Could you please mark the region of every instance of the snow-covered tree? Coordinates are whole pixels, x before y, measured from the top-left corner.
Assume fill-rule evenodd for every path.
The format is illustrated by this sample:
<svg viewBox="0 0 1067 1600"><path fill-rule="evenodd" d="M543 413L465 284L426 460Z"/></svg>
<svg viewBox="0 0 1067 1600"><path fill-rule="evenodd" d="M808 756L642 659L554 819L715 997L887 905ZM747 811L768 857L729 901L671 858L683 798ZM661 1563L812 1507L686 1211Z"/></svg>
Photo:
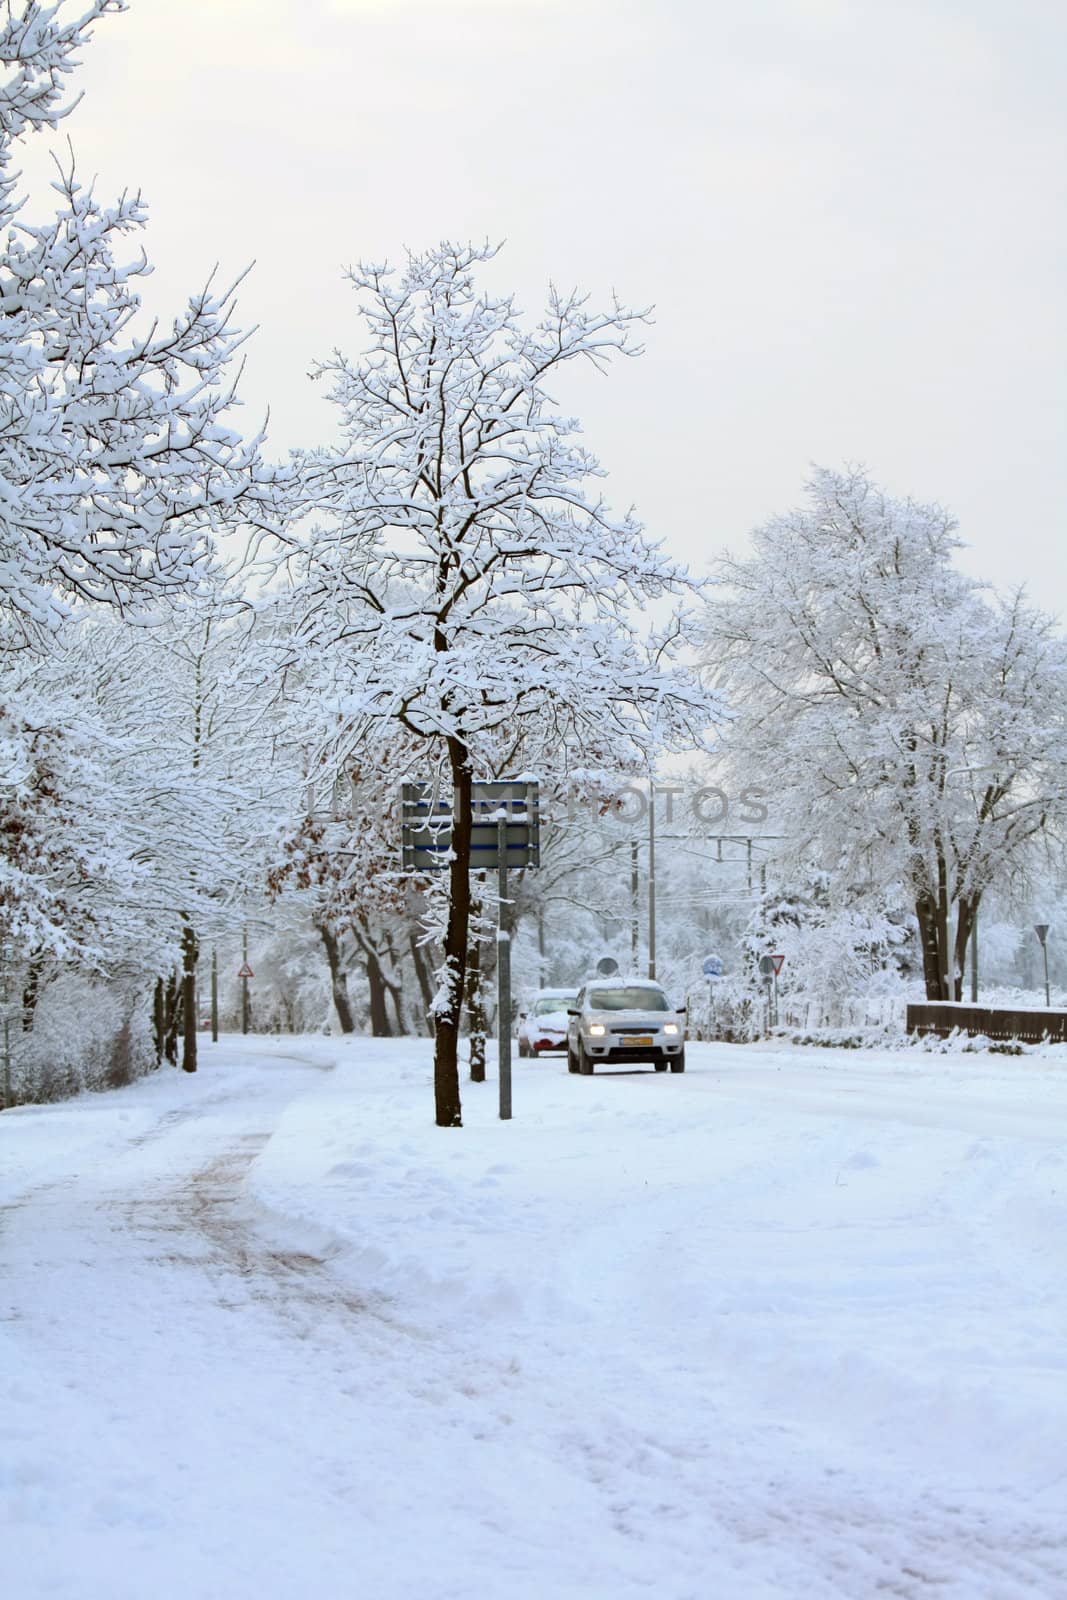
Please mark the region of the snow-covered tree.
<svg viewBox="0 0 1067 1600"><path fill-rule="evenodd" d="M409 972L423 994L430 980L420 942L426 885L400 872L396 844L399 831L399 785L405 775L403 743L399 749L379 743L362 751L358 766L352 757L339 769L326 768L333 780L326 792L316 794L314 781L301 786L267 856L267 887L274 898L299 895L326 956L335 1011L342 1033L353 1032L357 1019L348 987L348 973L357 961L366 975L371 1034L378 1036L407 1032L417 1019L417 1010L406 1002ZM301 721L306 736L311 727L306 717ZM330 758L322 751L317 765Z"/></svg>
<svg viewBox="0 0 1067 1600"><path fill-rule="evenodd" d="M49 221L29 222L11 165L18 136L64 116L63 88L94 20L125 7L116 0L99 0L66 22L62 5L8 4L0 31L0 211L0 542L0 649L42 646L79 604L105 602L133 617L206 583L214 563L214 534L244 516L258 522L271 499L270 474L258 464L258 438L245 443L226 418L234 400L233 360L245 337L233 327L234 287L207 283L167 327L144 323L139 284L152 271L140 240L148 215L140 195L127 193L108 206L77 180L73 158L52 184L57 203Z"/></svg>
<svg viewBox="0 0 1067 1600"><path fill-rule="evenodd" d="M670 626L648 643L634 627L634 608L687 587L687 575L649 542L633 515L613 516L593 486L602 469L577 440L578 426L558 410L547 388L572 361L603 368L614 354L632 353L636 315L617 304L596 313L581 296L550 291L546 313L530 328L511 299L489 295L476 284L477 271L496 251L445 244L409 258L401 271L362 265L349 274L370 336L367 354L353 363L338 355L320 369L341 412L342 445L312 453L304 462L305 505L317 516L315 532L291 546L303 611L293 646L301 658L318 657L315 690L335 709L354 748L375 722L402 730L425 750L427 772L442 756L456 797L443 980L435 1005L435 1088L438 1125L460 1125L457 1053L471 906L470 866L471 784L509 729L530 718L561 744L595 728L625 752L648 751L701 721L706 707L697 686L669 667L678 632Z"/></svg>
<svg viewBox="0 0 1067 1600"><path fill-rule="evenodd" d="M908 884L919 926L927 995L932 999L958 999L966 949L982 894L1025 870L1036 844L1059 842L1067 805L1067 779L1060 759L1067 711L1067 649L1052 620L1027 605L1020 594L1000 599L956 570L954 523L942 508L889 497L862 472L817 470L809 486L807 504L756 529L750 558L725 557L718 570L724 589L709 608L706 633L709 671L737 714L723 729L725 747L743 768L779 774L774 817L791 842L783 863L824 865L851 896L867 884L875 896L896 879Z"/></svg>
<svg viewBox="0 0 1067 1600"><path fill-rule="evenodd" d="M123 0L11 1L0 12L0 635L0 816L4 833L0 931L14 941L32 999L66 962L94 975L163 970L172 958L176 923L183 943L187 1063L195 1058L194 972L197 916L226 893L209 843L220 836L220 791L201 756L187 760L209 717L192 679L168 702L184 628L203 629L177 604L215 594L219 568L215 536L226 527L273 524L277 479L261 462L258 437L245 442L230 422L242 335L233 325L234 288L207 283L167 325L144 316L140 290L151 269L142 243L147 211L136 193L105 205L77 176L73 153L57 168L47 215L34 222L16 171L20 138L54 126L77 104L70 80L96 21L126 9ZM149 622L161 651L150 661L122 631L108 633L108 617Z"/></svg>
<svg viewBox="0 0 1067 1600"><path fill-rule="evenodd" d="M10 141L29 129L54 128L73 107L66 81L78 64L76 53L88 40L93 24L101 17L126 10L126 0L90 0L90 4L41 4L39 0L7 0L0 22L0 161L6 169L10 159ZM4 172L4 183L11 186L11 174Z"/></svg>
<svg viewBox="0 0 1067 1600"><path fill-rule="evenodd" d="M119 908L132 894L140 873L127 852L114 847L114 816L125 796L116 778L114 761L119 745L97 716L70 696L42 695L26 683L11 701L0 702L0 759L6 780L0 790L0 929L26 956L26 966L73 961L90 971L103 970L122 921Z"/></svg>
<svg viewBox="0 0 1067 1600"><path fill-rule="evenodd" d="M110 614L62 630L47 654L11 658L2 677L10 700L0 721L0 768L6 780L0 791L0 925L14 941L34 994L70 964L110 982L119 971L138 972L142 987L163 980L173 1021L184 1025L183 1065L195 1066L195 970L198 939L240 925L241 901L260 873L257 839L265 830L267 766L252 692L244 678L243 633L239 622L218 623L202 608L186 607L152 630L134 630Z"/></svg>

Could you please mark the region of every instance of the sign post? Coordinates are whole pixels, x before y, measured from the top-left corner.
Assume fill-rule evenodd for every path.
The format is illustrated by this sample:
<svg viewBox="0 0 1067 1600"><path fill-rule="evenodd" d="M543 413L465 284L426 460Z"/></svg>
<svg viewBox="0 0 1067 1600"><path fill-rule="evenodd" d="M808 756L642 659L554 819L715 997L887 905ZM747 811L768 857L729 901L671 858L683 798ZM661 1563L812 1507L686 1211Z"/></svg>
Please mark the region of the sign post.
<svg viewBox="0 0 1067 1600"><path fill-rule="evenodd" d="M244 927L242 938L242 965L239 975L242 985L242 999L241 1003L242 1017L242 1034L247 1035L249 1028L250 1013L248 981L253 974L248 962L248 945L247 926Z"/></svg>
<svg viewBox="0 0 1067 1600"><path fill-rule="evenodd" d="M768 1028L778 1026L778 976L786 958L781 954L766 954L759 959L759 970L767 986L767 1006Z"/></svg>
<svg viewBox="0 0 1067 1600"><path fill-rule="evenodd" d="M1044 959L1044 976L1046 1000L1046 1008L1050 1008L1050 992L1047 947L1047 937L1050 930L1050 925L1044 924L1036 924L1033 929L1041 945Z"/></svg>
<svg viewBox="0 0 1067 1600"><path fill-rule="evenodd" d="M702 971L708 982L708 1038L715 1038L715 983L724 974L724 963L718 955L708 954L702 964Z"/></svg>
<svg viewBox="0 0 1067 1600"><path fill-rule="evenodd" d="M779 1024L778 977L784 963L785 957L781 954L773 954L770 958L773 965L773 1024L776 1028Z"/></svg>
<svg viewBox="0 0 1067 1600"><path fill-rule="evenodd" d="M762 955L759 960L759 971L764 980L765 986L765 1004L766 1030L769 1034L772 1023L771 985L774 977L774 965L773 958L769 955Z"/></svg>
<svg viewBox="0 0 1067 1600"><path fill-rule="evenodd" d="M508 824L506 812L501 812L497 822L498 890L497 966L498 972L498 1048L499 1116L501 1120L510 1120L512 1115L511 1051L511 1006L510 933L505 924L505 905L508 897L507 872L508 841L507 834Z"/></svg>
<svg viewBox="0 0 1067 1600"><path fill-rule="evenodd" d="M477 780L472 783L471 871L498 868L498 918L497 941L499 1115L502 1121L512 1118L511 1029L511 964L510 933L507 926L508 868L536 868L539 864L540 826L538 781L522 778L511 780ZM429 782L413 782L402 785L402 866L405 871L428 872L447 868L451 850L452 806Z"/></svg>

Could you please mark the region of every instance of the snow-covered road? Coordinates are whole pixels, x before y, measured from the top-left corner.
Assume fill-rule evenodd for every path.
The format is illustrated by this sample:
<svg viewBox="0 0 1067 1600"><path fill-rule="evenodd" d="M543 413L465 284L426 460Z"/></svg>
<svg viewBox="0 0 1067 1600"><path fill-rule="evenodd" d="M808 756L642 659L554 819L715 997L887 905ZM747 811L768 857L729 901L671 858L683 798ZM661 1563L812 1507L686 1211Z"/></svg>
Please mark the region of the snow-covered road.
<svg viewBox="0 0 1067 1600"><path fill-rule="evenodd" d="M1067 1060L692 1047L686 1076L625 1073L572 1078L559 1060L516 1064L515 1122L498 1123L495 1084L464 1086L465 1129L435 1130L425 1042L314 1039L209 1045L195 1079L168 1072L115 1094L0 1115L0 1594L24 1600L297 1600L469 1600L778 1600L936 1596L940 1600L1063 1600L1067 1583Z"/></svg>

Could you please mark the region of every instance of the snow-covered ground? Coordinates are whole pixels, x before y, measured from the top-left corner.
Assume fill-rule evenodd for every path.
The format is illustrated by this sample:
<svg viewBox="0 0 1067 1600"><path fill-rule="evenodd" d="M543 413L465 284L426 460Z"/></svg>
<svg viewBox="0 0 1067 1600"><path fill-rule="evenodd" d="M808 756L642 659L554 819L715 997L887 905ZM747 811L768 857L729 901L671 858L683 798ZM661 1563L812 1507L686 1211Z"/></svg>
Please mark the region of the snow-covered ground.
<svg viewBox="0 0 1067 1600"><path fill-rule="evenodd" d="M639 1072L569 1077L561 1060L515 1063L515 1121L496 1119L496 1084L464 1085L465 1129L434 1129L427 1043L260 1039L207 1045L195 1079L167 1071L122 1092L0 1115L0 1594L19 1600L356 1600L783 1600L879 1597L1054 1600L1067 1594L1067 1065L1061 1058L854 1053L692 1046L685 1077Z"/></svg>

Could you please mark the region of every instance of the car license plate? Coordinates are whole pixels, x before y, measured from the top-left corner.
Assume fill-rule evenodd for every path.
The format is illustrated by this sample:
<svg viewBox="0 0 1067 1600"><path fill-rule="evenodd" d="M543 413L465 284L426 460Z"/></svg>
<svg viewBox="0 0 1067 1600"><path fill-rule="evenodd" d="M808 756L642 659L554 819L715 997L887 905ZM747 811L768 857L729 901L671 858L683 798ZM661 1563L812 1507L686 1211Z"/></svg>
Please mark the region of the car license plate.
<svg viewBox="0 0 1067 1600"><path fill-rule="evenodd" d="M651 1036L645 1035L632 1035L628 1037L628 1043L635 1046L650 1046L653 1042Z"/></svg>

